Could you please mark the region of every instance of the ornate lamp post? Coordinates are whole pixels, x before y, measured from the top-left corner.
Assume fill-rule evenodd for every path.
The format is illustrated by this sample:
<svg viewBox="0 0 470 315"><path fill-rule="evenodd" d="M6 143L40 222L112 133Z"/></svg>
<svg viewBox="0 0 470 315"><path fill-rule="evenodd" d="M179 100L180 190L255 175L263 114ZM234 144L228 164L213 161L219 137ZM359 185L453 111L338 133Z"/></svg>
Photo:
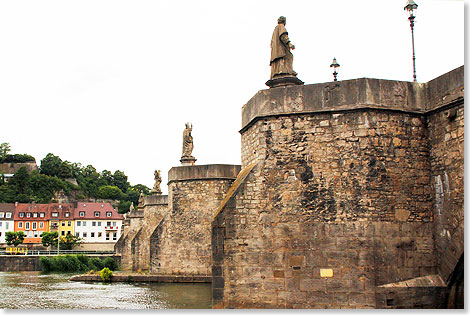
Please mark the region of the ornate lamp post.
<svg viewBox="0 0 470 315"><path fill-rule="evenodd" d="M334 75L334 81L337 81L337 74L338 74L336 70L336 68L340 67L341 66L337 63L336 58L333 58L333 61L331 65L329 66L334 68L333 77Z"/></svg>
<svg viewBox="0 0 470 315"><path fill-rule="evenodd" d="M416 10L418 6L413 0L408 0L408 1L404 9L408 11L410 15L409 18L412 36L412 48L413 54L412 58L413 62L413 77L415 83L416 81L416 75L415 58L414 39L414 21L415 17L413 14L415 9Z"/></svg>

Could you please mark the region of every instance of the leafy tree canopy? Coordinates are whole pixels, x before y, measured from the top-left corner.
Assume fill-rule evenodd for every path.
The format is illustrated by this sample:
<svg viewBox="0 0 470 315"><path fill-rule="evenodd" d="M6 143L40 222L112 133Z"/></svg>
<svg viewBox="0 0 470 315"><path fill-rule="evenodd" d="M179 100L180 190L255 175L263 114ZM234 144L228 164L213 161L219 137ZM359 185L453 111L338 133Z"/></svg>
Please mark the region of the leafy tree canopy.
<svg viewBox="0 0 470 315"><path fill-rule="evenodd" d="M19 231L15 232L10 231L5 233L5 240L7 244L7 245L11 246L12 245L17 246L23 243L24 239L26 236L24 232L23 231Z"/></svg>
<svg viewBox="0 0 470 315"><path fill-rule="evenodd" d="M42 233L42 237L41 241L43 246L47 247L52 245L53 246L57 246L58 240L58 232L56 231L54 232L46 232Z"/></svg>

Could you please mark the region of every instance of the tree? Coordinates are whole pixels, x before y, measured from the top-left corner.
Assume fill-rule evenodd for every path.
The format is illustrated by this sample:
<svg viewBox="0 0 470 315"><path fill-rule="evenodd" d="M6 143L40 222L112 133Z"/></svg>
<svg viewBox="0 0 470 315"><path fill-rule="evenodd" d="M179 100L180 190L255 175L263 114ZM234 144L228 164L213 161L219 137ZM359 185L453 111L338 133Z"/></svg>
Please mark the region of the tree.
<svg viewBox="0 0 470 315"><path fill-rule="evenodd" d="M62 160L57 156L51 153L48 153L45 158L41 160L40 169L41 173L46 175L53 176L58 176L59 172L59 169L62 163Z"/></svg>
<svg viewBox="0 0 470 315"><path fill-rule="evenodd" d="M18 196L20 195L24 196L28 199L29 199L29 195L31 194L31 190L29 184L30 179L30 175L27 170L26 167L21 167L15 172L14 176L11 180L10 184L14 187ZM25 202L29 202L27 201L29 200L25 200L25 197L21 197L22 200L18 200L16 201Z"/></svg>
<svg viewBox="0 0 470 315"><path fill-rule="evenodd" d="M128 178L125 174L125 173L119 170L116 170L113 175L113 185L118 187L123 192L127 192L127 191L130 186L129 181L128 183Z"/></svg>
<svg viewBox="0 0 470 315"><path fill-rule="evenodd" d="M26 236L26 234L22 231L15 232L9 231L5 233L5 240L8 246L12 245L17 246L23 243L24 239Z"/></svg>
<svg viewBox="0 0 470 315"><path fill-rule="evenodd" d="M2 159L6 157L9 153L11 150L9 143L8 143L5 142L0 144L0 159Z"/></svg>
<svg viewBox="0 0 470 315"><path fill-rule="evenodd" d="M80 245L82 243L82 239L77 236L70 234L66 234L66 236L61 236L60 239L60 248L64 250L71 250L76 246Z"/></svg>
<svg viewBox="0 0 470 315"><path fill-rule="evenodd" d="M42 233L42 237L41 241L43 246L47 247L52 245L53 246L57 246L58 236L58 232L56 231L54 232L46 232Z"/></svg>
<svg viewBox="0 0 470 315"><path fill-rule="evenodd" d="M102 186L98 188L98 192L97 194L99 198L108 199L119 200L123 194L122 193L122 192L118 187L114 186Z"/></svg>

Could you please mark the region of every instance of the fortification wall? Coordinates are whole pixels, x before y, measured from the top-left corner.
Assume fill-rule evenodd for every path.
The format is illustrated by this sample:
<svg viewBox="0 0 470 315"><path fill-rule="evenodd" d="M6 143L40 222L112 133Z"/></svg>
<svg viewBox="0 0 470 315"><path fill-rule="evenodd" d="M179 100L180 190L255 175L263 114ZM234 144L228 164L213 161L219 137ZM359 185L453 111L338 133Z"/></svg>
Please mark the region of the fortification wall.
<svg viewBox="0 0 470 315"><path fill-rule="evenodd" d="M150 260L151 246L155 246L155 244L151 242L151 237L157 228L163 218L168 211L168 195L151 195L144 198L144 216L142 225L132 241L132 248L134 248L134 252L133 265L132 269L136 271L140 269L143 270L150 270Z"/></svg>
<svg viewBox="0 0 470 315"><path fill-rule="evenodd" d="M464 103L463 98L464 94L463 87L464 75L463 66L430 82L428 88L430 99L429 107L432 111L428 114L428 123L430 147L430 158L432 173L433 198L436 234L436 252L439 265L439 271L444 280L448 281L464 251Z"/></svg>
<svg viewBox="0 0 470 315"><path fill-rule="evenodd" d="M151 238L156 247L151 249L151 272L168 275L186 274L197 275L211 275L211 221L219 204L241 168L235 165L198 165L192 166L173 167L169 172L169 193L168 200L169 211L160 223L156 231Z"/></svg>
<svg viewBox="0 0 470 315"><path fill-rule="evenodd" d="M141 210L128 213L123 225L122 230L122 235L116 243L114 247L116 253L122 257L121 262L121 269L126 270L131 270L133 266L133 262L135 253L135 249L132 245L132 242L136 235L139 231L142 226L144 218L144 214L142 210Z"/></svg>
<svg viewBox="0 0 470 315"><path fill-rule="evenodd" d="M30 172L34 170L38 170L38 166L37 166L36 162L26 162L24 163L0 163L0 174L13 174L22 167L26 167L26 169Z"/></svg>
<svg viewBox="0 0 470 315"><path fill-rule="evenodd" d="M428 284L423 292L422 283L414 282L416 287L394 288L401 281L437 274L439 265L435 251L433 188L432 183L436 175L432 168L431 155L443 156L449 145L437 139L443 150L430 146L433 131L438 137L447 137L440 130L429 131L427 124L431 108L430 93L426 84L369 79L360 79L314 85L276 88L258 92L244 107L242 113L242 167L254 162L258 164L246 179L233 201L213 222L213 256L216 263L213 273L214 305L223 307L326 308L423 307L443 307L446 287L441 282ZM463 183L459 183L456 176L455 184L462 188L461 195L463 202ZM457 205L455 211L463 216L462 210ZM451 154L446 154L448 161L454 161Z"/></svg>

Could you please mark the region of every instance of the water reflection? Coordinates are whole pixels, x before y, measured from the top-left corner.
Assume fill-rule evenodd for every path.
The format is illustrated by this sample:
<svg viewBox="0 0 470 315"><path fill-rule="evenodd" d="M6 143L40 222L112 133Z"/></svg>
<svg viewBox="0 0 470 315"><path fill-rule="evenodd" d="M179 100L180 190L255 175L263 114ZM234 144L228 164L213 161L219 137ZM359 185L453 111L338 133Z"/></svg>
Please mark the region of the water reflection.
<svg viewBox="0 0 470 315"><path fill-rule="evenodd" d="M68 281L70 274L41 274L37 272L26 272L12 273L0 272L0 308L5 309L142 309L211 308L211 284L185 284L113 283L109 284L86 282L76 282Z"/></svg>

